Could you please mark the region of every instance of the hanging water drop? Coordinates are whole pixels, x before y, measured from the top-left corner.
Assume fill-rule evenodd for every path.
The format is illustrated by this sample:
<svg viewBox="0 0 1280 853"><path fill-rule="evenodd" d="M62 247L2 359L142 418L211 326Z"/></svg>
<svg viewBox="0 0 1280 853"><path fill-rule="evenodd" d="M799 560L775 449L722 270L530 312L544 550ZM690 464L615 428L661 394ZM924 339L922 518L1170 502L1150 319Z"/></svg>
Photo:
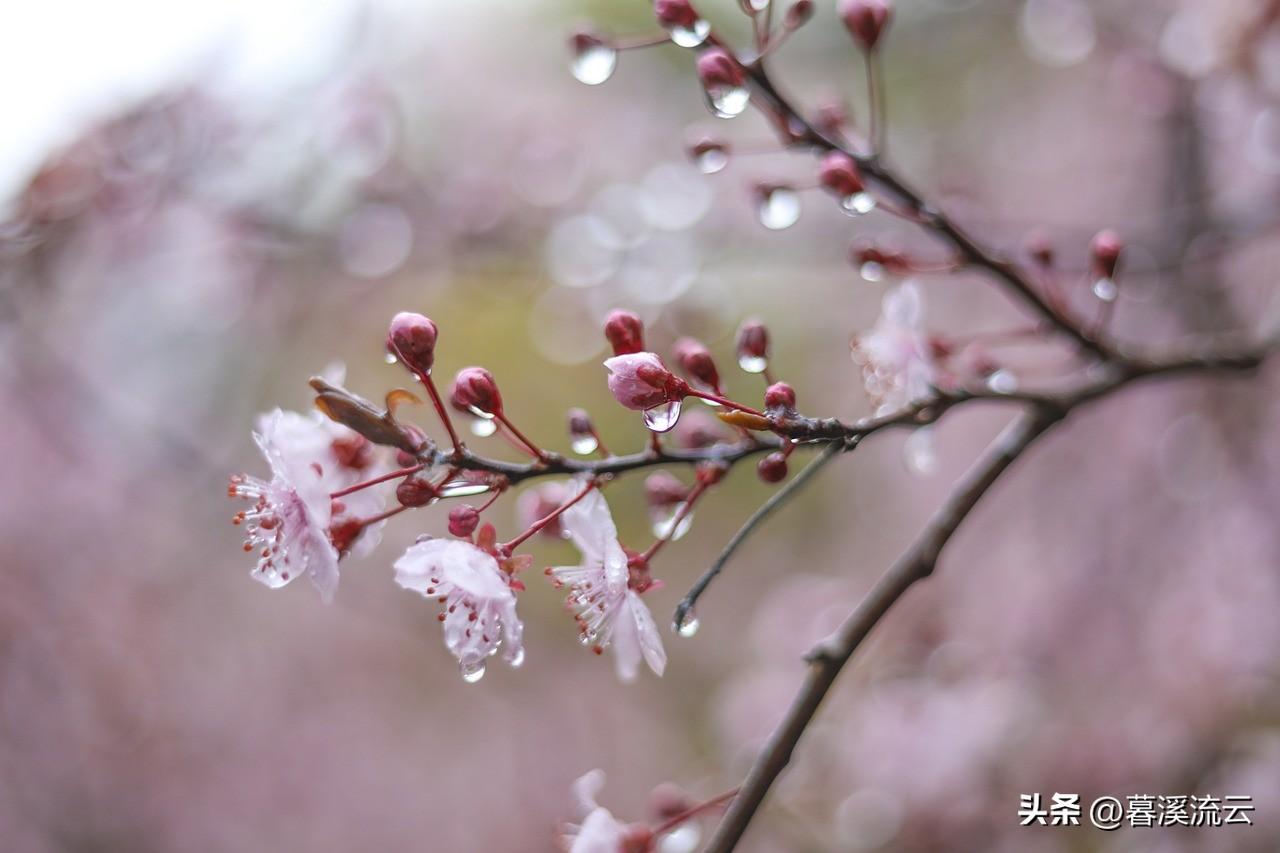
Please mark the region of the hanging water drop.
<svg viewBox="0 0 1280 853"><path fill-rule="evenodd" d="M693 512L686 512L676 525L676 518L685 504L681 503L666 511L659 510L655 514L652 526L652 531L655 538L673 541L680 539L690 530L693 520Z"/></svg>
<svg viewBox="0 0 1280 853"><path fill-rule="evenodd" d="M673 428L678 420L681 412L681 401L673 400L644 410L643 415L644 423L649 430L660 433L666 432Z"/></svg>
<svg viewBox="0 0 1280 853"><path fill-rule="evenodd" d="M876 200L870 193L864 191L851 194L841 199L841 209L846 213L852 216L857 216L869 213L876 208Z"/></svg>
<svg viewBox="0 0 1280 853"><path fill-rule="evenodd" d="M509 661L509 665L513 668L520 668L523 664L525 660L525 653L523 648L519 648Z"/></svg>
<svg viewBox="0 0 1280 853"><path fill-rule="evenodd" d="M387 352L384 357L385 364L392 365L398 363L398 359L396 355L390 352Z"/></svg>
<svg viewBox="0 0 1280 853"><path fill-rule="evenodd" d="M464 480L455 480L441 486L439 493L440 498L466 497L487 493L491 487L485 483L480 483Z"/></svg>
<svg viewBox="0 0 1280 853"><path fill-rule="evenodd" d="M758 210L758 216L762 225L771 230L783 230L795 224L799 219L801 208L799 194L789 187L770 187L761 189Z"/></svg>
<svg viewBox="0 0 1280 853"><path fill-rule="evenodd" d="M770 0L749 0L749 4L752 11L757 12L763 12L770 6Z"/></svg>
<svg viewBox="0 0 1280 853"><path fill-rule="evenodd" d="M474 435L481 438L492 436L497 430L497 424L495 420L491 418L479 417L473 417L470 423L470 431Z"/></svg>
<svg viewBox="0 0 1280 853"><path fill-rule="evenodd" d="M767 358L744 353L739 355L738 360L739 367L745 372L753 374L763 373L767 368Z"/></svg>
<svg viewBox="0 0 1280 853"><path fill-rule="evenodd" d="M598 41L589 41L578 45L571 66L572 74L578 81L587 85L600 85L611 77L617 65L617 49Z"/></svg>
<svg viewBox="0 0 1280 853"><path fill-rule="evenodd" d="M586 434L572 438L571 443L571 447L574 453L581 455L588 455L593 453L599 448L599 441L594 435Z"/></svg>
<svg viewBox="0 0 1280 853"><path fill-rule="evenodd" d="M742 114L747 108L750 98L750 90L744 85L718 85L710 87L706 90L709 106L713 114L720 118L729 119Z"/></svg>
<svg viewBox="0 0 1280 853"><path fill-rule="evenodd" d="M465 682L474 684L480 681L484 676L486 669L485 661L481 660L474 662L462 662L459 666L462 678Z"/></svg>
<svg viewBox="0 0 1280 853"><path fill-rule="evenodd" d="M859 271L861 276L865 281L875 283L883 280L886 272L883 264L875 261L866 261L860 265Z"/></svg>
<svg viewBox="0 0 1280 853"><path fill-rule="evenodd" d="M992 392L1000 394L1010 394L1017 391L1018 383L1016 376L1012 371L1002 368L992 372L986 379L986 386Z"/></svg>
<svg viewBox="0 0 1280 853"><path fill-rule="evenodd" d="M729 161L729 156L723 148L707 148L695 154L695 166L704 174L715 174L725 169Z"/></svg>
<svg viewBox="0 0 1280 853"><path fill-rule="evenodd" d="M909 436L903 446L903 461L909 472L917 475L926 476L936 471L937 459L934 441L933 430L929 427L919 427Z"/></svg>
<svg viewBox="0 0 1280 853"><path fill-rule="evenodd" d="M1093 294L1100 300L1107 303L1113 302L1118 297L1118 288L1114 280L1108 277L1098 278L1093 284L1092 289Z"/></svg>
<svg viewBox="0 0 1280 853"><path fill-rule="evenodd" d="M674 25L669 27L668 31L672 42L681 47L690 48L698 47L704 43L710 34L711 28L710 24L707 20L699 18L686 25Z"/></svg>
<svg viewBox="0 0 1280 853"><path fill-rule="evenodd" d="M685 638L690 638L696 635L699 629L700 625L699 619L694 611L691 609L686 611L681 621L676 627L676 631L679 636Z"/></svg>

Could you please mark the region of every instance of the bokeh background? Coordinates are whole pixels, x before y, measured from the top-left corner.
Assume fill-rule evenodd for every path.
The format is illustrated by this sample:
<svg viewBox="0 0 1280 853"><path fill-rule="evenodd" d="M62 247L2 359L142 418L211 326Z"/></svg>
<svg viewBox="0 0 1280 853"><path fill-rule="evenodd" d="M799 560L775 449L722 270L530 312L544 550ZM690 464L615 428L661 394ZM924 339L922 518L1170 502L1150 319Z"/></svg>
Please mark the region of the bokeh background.
<svg viewBox="0 0 1280 853"><path fill-rule="evenodd" d="M347 565L337 602L325 608L304 583L273 593L250 581L224 488L228 472L264 470L248 436L256 412L309 406L306 378L340 359L353 389L372 397L406 380L381 359L386 320L402 308L427 312L441 327L439 372L482 363L497 375L512 416L534 437L565 450L564 410L585 405L614 449L638 449L645 434L604 390L600 320L614 306L639 310L659 351L686 333L712 345L733 395L755 399L760 380L732 369L732 331L745 316L766 318L775 339L774 371L797 387L804 411L853 418L869 411L848 338L873 324L886 283L866 283L846 260L851 239L873 235L936 257L938 246L880 213L851 221L819 192L804 193L801 222L776 234L757 223L749 186L759 179L813 183L814 162L801 154L750 154L708 178L685 160L688 134L713 130L748 148L770 140L758 116L720 123L706 112L686 51L671 46L625 54L609 84L587 88L570 77L564 35L582 18L621 33L654 31L646 2L87 2L10 3L0 41L0 433L0 847L7 851L550 850L556 822L572 817L571 780L597 766L610 777L602 801L623 819L648 820L650 790L668 780L701 797L734 785L800 681L800 654L849 610L1009 414L995 409L952 414L936 431L934 464L902 450L906 435L881 435L838 463L746 546L702 605L696 638L669 636L667 676L619 685L609 664L582 650L557 595L535 577L522 600L528 663L466 686L443 647L433 608L392 584L390 562L418 533L443 533L443 509L396 518L376 555ZM1275 368L1251 379L1144 386L1079 414L1018 465L962 529L936 578L908 595L855 658L743 846L750 851L1264 851L1280 846L1280 450ZM1016 252L1034 227L1054 240L1064 270L1083 271L1088 237L1107 224L1130 241L1115 327L1130 340L1159 344L1203 331L1248 329L1274 308L1280 166L1280 6L1270 0L1087 2L1080 0L903 0L886 49L892 161L988 243ZM1257 803L1254 826L1194 830L1018 828L1019 793L1247 795ZM834 98L864 117L860 62L828 1L772 62L784 88L809 107ZM744 465L700 507L692 533L665 550L654 570L668 585L648 598L659 622L767 490ZM932 328L961 335L1015 325L1019 315L987 282L966 276L922 278ZM640 477L609 488L625 542L649 542ZM1064 354L1042 344L1001 353L1028 383L1064 368ZM703 0L704 12L730 35L747 31L730 0ZM538 542L539 566L572 561L568 546ZM503 534L518 529L512 497L491 511Z"/></svg>

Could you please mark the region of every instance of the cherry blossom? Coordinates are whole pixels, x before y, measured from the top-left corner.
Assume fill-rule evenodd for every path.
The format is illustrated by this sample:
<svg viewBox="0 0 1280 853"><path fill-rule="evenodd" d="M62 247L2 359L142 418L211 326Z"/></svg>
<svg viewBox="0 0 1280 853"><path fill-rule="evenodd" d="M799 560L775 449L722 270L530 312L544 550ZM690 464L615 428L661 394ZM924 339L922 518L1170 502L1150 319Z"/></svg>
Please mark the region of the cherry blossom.
<svg viewBox="0 0 1280 853"><path fill-rule="evenodd" d="M494 556L466 540L429 539L412 545L394 564L397 584L436 600L445 607L439 618L443 625L446 648L456 657L465 680L476 681L483 675L486 659L502 648L504 658L513 668L523 664L522 625L516 613L516 597L505 574Z"/></svg>
<svg viewBox="0 0 1280 853"><path fill-rule="evenodd" d="M937 375L928 336L923 327L924 308L922 295L914 282L906 282L887 293L883 299L881 315L870 332L857 338L854 343L853 354L856 361L862 364L865 386L878 414L888 414L929 398L932 394Z"/></svg>
<svg viewBox="0 0 1280 853"><path fill-rule="evenodd" d="M667 368L659 356L651 352L639 352L610 357L603 364L609 370L608 384L609 390L621 405L634 410L643 410L682 399L687 393L684 383Z"/></svg>
<svg viewBox="0 0 1280 853"><path fill-rule="evenodd" d="M580 825L569 824L564 827L560 840L565 850L571 853L639 853L652 849L652 833L642 825L628 825L615 818L609 810L597 803L596 798L606 780L604 772L596 768L574 781L573 790L582 821Z"/></svg>
<svg viewBox="0 0 1280 853"><path fill-rule="evenodd" d="M600 651L609 646L614 648L617 673L625 682L635 679L642 658L654 673L661 676L666 665L666 655L659 632L647 607L640 599L638 587L647 587L649 581L635 579L628 566L628 558L617 538L617 531L607 503L598 490L593 490L563 513L560 523L584 558L580 565L550 568L547 572L557 584L571 587L568 602L575 610L582 641Z"/></svg>

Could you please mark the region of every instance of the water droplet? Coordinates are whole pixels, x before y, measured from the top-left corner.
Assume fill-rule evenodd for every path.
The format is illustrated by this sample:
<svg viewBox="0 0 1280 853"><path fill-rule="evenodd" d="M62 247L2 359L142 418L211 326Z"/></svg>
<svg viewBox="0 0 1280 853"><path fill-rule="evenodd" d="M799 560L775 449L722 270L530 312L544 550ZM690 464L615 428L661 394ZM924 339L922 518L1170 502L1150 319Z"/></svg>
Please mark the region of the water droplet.
<svg viewBox="0 0 1280 853"><path fill-rule="evenodd" d="M684 618L676 628L676 631L679 636L685 638L690 638L696 635L700 626L700 622L697 616L692 609L685 613Z"/></svg>
<svg viewBox="0 0 1280 853"><path fill-rule="evenodd" d="M986 385L989 390L995 393L1002 394L1009 394L1015 392L1018 387L1018 382L1016 376L1011 370L1001 368L991 373L986 380Z"/></svg>
<svg viewBox="0 0 1280 853"><path fill-rule="evenodd" d="M668 29L672 42L681 47L690 48L697 47L705 42L711 31L710 23L704 19L698 19L689 26L673 26Z"/></svg>
<svg viewBox="0 0 1280 853"><path fill-rule="evenodd" d="M782 230L794 225L799 219L801 208L799 194L789 187L772 187L762 192L759 203L758 214L761 224L771 230Z"/></svg>
<svg viewBox="0 0 1280 853"><path fill-rule="evenodd" d="M617 50L603 43L593 43L576 52L571 67L572 74L578 81L587 85L600 85L611 77L617 65Z"/></svg>
<svg viewBox="0 0 1280 853"><path fill-rule="evenodd" d="M673 428L678 420L681 412L681 401L675 400L645 409L643 413L644 422L647 428L654 432L663 433Z"/></svg>
<svg viewBox="0 0 1280 853"><path fill-rule="evenodd" d="M1105 277L1097 280L1093 283L1092 290L1093 294L1101 301L1109 303L1115 301L1118 294L1118 288L1115 282L1111 278Z"/></svg>
<svg viewBox="0 0 1280 853"><path fill-rule="evenodd" d="M659 843L658 849L659 853L694 853L698 848L701 835L700 829L693 821L675 828L664 835Z"/></svg>
<svg viewBox="0 0 1280 853"><path fill-rule="evenodd" d="M767 359L763 357L755 356L745 353L738 356L738 366L745 372L753 374L763 373L767 367Z"/></svg>
<svg viewBox="0 0 1280 853"><path fill-rule="evenodd" d="M868 261L861 264L860 269L860 275L865 281L872 282L879 282L884 279L886 271L883 264L875 261Z"/></svg>
<svg viewBox="0 0 1280 853"><path fill-rule="evenodd" d="M679 504L669 510L660 510L654 519L652 527L653 534L656 538L674 541L683 537L691 528L693 520L693 513L687 511L677 526L675 522L676 516L685 504Z"/></svg>
<svg viewBox="0 0 1280 853"><path fill-rule="evenodd" d="M706 90L709 105L713 114L720 118L729 119L742 114L749 104L750 92L746 86L713 86Z"/></svg>
<svg viewBox="0 0 1280 853"><path fill-rule="evenodd" d="M571 447L574 453L581 455L588 455L594 453L599 446L598 439L593 435L587 434L574 437L571 441Z"/></svg>
<svg viewBox="0 0 1280 853"><path fill-rule="evenodd" d="M869 213L876 208L876 199L869 193L864 191L849 195L841 200L841 207L843 211L852 216L857 216Z"/></svg>
<svg viewBox="0 0 1280 853"><path fill-rule="evenodd" d="M398 363L398 359L396 355L390 352L387 352L384 357L385 363L389 365L393 365Z"/></svg>
<svg viewBox="0 0 1280 853"><path fill-rule="evenodd" d="M460 670L463 680L468 683L478 683L483 677L486 670L486 666L485 661L481 660L476 662L466 662L460 663Z"/></svg>
<svg viewBox="0 0 1280 853"><path fill-rule="evenodd" d="M930 427L921 427L912 432L903 445L903 460L906 467L911 473L923 476L927 476L936 470L937 462L933 431Z"/></svg>
<svg viewBox="0 0 1280 853"><path fill-rule="evenodd" d="M729 162L729 154L722 148L708 148L695 156L695 165L704 174L714 174L723 170Z"/></svg>
<svg viewBox="0 0 1280 853"><path fill-rule="evenodd" d="M770 0L749 0L750 8L755 12L761 12L766 10L770 4Z"/></svg>
<svg viewBox="0 0 1280 853"><path fill-rule="evenodd" d="M483 483L477 483L465 480L457 480L443 485L438 494L442 498L467 497L487 493L490 489L490 485Z"/></svg>
<svg viewBox="0 0 1280 853"><path fill-rule="evenodd" d="M497 430L497 422L490 417L476 417L471 420L470 426L470 430L476 437L488 437L493 435Z"/></svg>
<svg viewBox="0 0 1280 853"><path fill-rule="evenodd" d="M525 653L523 648L519 648L509 661L509 665L513 668L520 668L523 664L525 660Z"/></svg>

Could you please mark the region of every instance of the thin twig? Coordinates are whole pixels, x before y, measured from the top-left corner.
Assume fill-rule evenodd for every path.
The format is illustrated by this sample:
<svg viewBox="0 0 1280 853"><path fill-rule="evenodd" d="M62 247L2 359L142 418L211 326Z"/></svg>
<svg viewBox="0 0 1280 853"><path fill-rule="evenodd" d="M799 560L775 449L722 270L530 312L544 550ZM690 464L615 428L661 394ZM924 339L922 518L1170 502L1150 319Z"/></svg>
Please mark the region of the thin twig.
<svg viewBox="0 0 1280 853"><path fill-rule="evenodd" d="M716 559L692 586L675 610L673 622L676 627L683 625L687 616L693 609L699 597L722 570L724 566L737 549L764 520L792 497L830 461L843 450L849 449L853 445L843 442L831 442L802 470L755 511L727 543Z"/></svg>

